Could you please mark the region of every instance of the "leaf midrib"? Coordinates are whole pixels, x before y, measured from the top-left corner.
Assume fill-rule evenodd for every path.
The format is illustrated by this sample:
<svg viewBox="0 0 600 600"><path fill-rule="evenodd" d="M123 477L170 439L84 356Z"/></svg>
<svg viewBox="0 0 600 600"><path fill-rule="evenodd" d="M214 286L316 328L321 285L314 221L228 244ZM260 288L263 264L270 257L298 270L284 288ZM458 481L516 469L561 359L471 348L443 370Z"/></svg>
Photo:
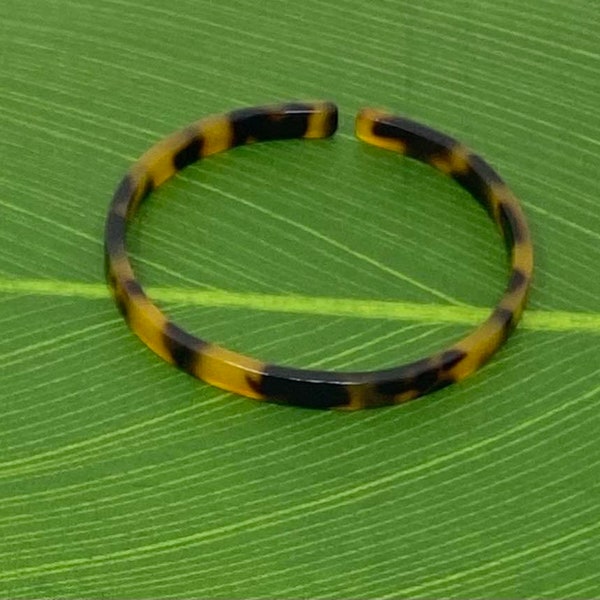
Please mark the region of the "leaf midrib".
<svg viewBox="0 0 600 600"><path fill-rule="evenodd" d="M235 292L221 289L199 290L174 287L148 287L148 295L159 302L193 306L239 308L262 311L327 316L417 321L424 323L445 323L475 325L483 321L490 313L490 308L467 305L458 305L312 296ZM105 284L45 279L0 279L0 293L79 298L84 299L107 299L108 293ZM532 330L555 331L578 331L600 334L600 313L559 311L527 310L523 316L522 327Z"/></svg>

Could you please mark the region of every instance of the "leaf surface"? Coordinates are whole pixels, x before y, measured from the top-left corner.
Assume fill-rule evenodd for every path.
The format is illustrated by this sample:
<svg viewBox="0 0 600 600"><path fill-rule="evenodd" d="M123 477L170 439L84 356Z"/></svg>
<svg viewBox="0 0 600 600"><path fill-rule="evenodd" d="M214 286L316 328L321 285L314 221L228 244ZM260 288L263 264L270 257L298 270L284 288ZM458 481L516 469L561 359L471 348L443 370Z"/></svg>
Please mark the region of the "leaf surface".
<svg viewBox="0 0 600 600"><path fill-rule="evenodd" d="M594 3L546 1L328 2L104 0L4 0L0 5L0 158L0 391L0 597L423 598L505 597L582 598L600 595L598 502L600 365L600 213L597 157L600 150L600 19ZM158 139L202 116L239 107L295 99L328 98L340 104L341 129L333 140L276 142L239 148L191 167L156 191L143 207L129 237L135 266L150 294L178 323L213 341L271 362L329 369L377 369L423 356L457 339L485 317L506 285L506 260L498 232L468 194L427 167L356 141L352 133L353 114L363 105L387 107L456 136L495 166L524 203L537 248L535 283L522 325L494 359L469 380L403 406L349 414L309 411L241 399L195 380L160 361L129 332L103 284L102 225L111 194L128 166Z"/></svg>

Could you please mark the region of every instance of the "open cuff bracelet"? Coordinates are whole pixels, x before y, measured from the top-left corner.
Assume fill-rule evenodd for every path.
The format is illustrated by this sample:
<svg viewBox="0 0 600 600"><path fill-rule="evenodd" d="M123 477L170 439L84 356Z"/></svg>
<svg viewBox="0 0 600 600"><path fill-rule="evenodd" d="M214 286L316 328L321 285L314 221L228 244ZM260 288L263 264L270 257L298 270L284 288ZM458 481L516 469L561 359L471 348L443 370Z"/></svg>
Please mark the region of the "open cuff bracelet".
<svg viewBox="0 0 600 600"><path fill-rule="evenodd" d="M136 278L127 251L126 240L127 226L141 203L153 190L180 170L202 158L241 145L261 141L297 138L327 138L337 129L337 107L329 102L299 102L241 109L200 120L160 141L136 162L122 180L114 195L107 217L105 233L105 255L107 278L114 297L129 326L147 346L166 361L215 386L252 398L312 408L360 409L404 402L462 380L481 366L503 343L518 321L525 305L533 271L533 251L529 228L518 201L492 167L453 138L409 119L373 109L362 109L356 117L356 136L365 142L388 149L429 164L458 182L482 205L498 226L505 241L510 261L510 276L504 293L487 319L464 338L432 355L401 366L374 371L344 372L302 369L269 364L224 348L195 336L176 325L149 298Z"/></svg>

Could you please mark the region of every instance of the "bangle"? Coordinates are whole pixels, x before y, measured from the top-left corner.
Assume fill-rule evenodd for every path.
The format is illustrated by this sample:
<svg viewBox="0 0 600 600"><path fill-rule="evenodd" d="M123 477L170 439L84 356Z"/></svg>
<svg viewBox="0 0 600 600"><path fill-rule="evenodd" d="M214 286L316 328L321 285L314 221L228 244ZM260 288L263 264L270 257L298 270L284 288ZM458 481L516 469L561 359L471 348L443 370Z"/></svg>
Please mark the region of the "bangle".
<svg viewBox="0 0 600 600"><path fill-rule="evenodd" d="M497 224L506 243L511 269L508 285L499 302L485 321L468 335L451 346L425 358L400 366L377 371L341 372L301 369L267 364L203 340L185 331L174 323L149 299L136 279L127 253L126 240L127 223L133 218L139 205L153 190L180 170L201 158L241 145L259 141L296 138L327 138L337 129L337 106L328 102L313 102L246 108L201 120L157 143L132 166L115 192L107 217L105 233L105 263L108 282L118 307L134 333L159 356L183 370L215 386L249 397L305 407L357 409L403 402L434 391L467 377L483 364L504 342L518 321L525 305L533 271L533 249L528 225L518 201L495 171L481 158L447 135L408 119L372 109L361 109L356 120L356 136L365 142L392 150L429 164L452 178L473 195Z"/></svg>

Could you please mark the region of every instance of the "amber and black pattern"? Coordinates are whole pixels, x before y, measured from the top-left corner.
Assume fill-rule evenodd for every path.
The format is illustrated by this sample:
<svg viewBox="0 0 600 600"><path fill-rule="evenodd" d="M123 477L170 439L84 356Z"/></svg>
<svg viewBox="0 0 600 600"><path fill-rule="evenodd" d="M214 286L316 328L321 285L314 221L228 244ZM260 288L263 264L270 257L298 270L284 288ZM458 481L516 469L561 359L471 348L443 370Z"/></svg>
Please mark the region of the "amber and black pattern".
<svg viewBox="0 0 600 600"><path fill-rule="evenodd" d="M188 333L171 321L147 296L135 276L127 253L126 238L127 227L141 202L158 186L185 167L212 154L244 144L262 141L297 138L325 138L333 135L337 127L337 107L329 102L295 103L247 108L201 120L157 143L133 165L116 190L107 216L105 234L105 262L107 279L118 307L129 326L156 354L184 371L222 389L253 398L309 408L361 409L405 402L464 379L480 367L502 345L517 323L525 306L533 270L533 249L527 221L517 199L490 165L451 137L411 120L372 109L361 109L356 120L356 136L365 142L392 150L430 165L458 182L484 207L498 226L507 246L510 263L509 281L504 293L486 321L464 338L435 354L408 364L379 371L341 372L301 369L268 364L226 349Z"/></svg>

